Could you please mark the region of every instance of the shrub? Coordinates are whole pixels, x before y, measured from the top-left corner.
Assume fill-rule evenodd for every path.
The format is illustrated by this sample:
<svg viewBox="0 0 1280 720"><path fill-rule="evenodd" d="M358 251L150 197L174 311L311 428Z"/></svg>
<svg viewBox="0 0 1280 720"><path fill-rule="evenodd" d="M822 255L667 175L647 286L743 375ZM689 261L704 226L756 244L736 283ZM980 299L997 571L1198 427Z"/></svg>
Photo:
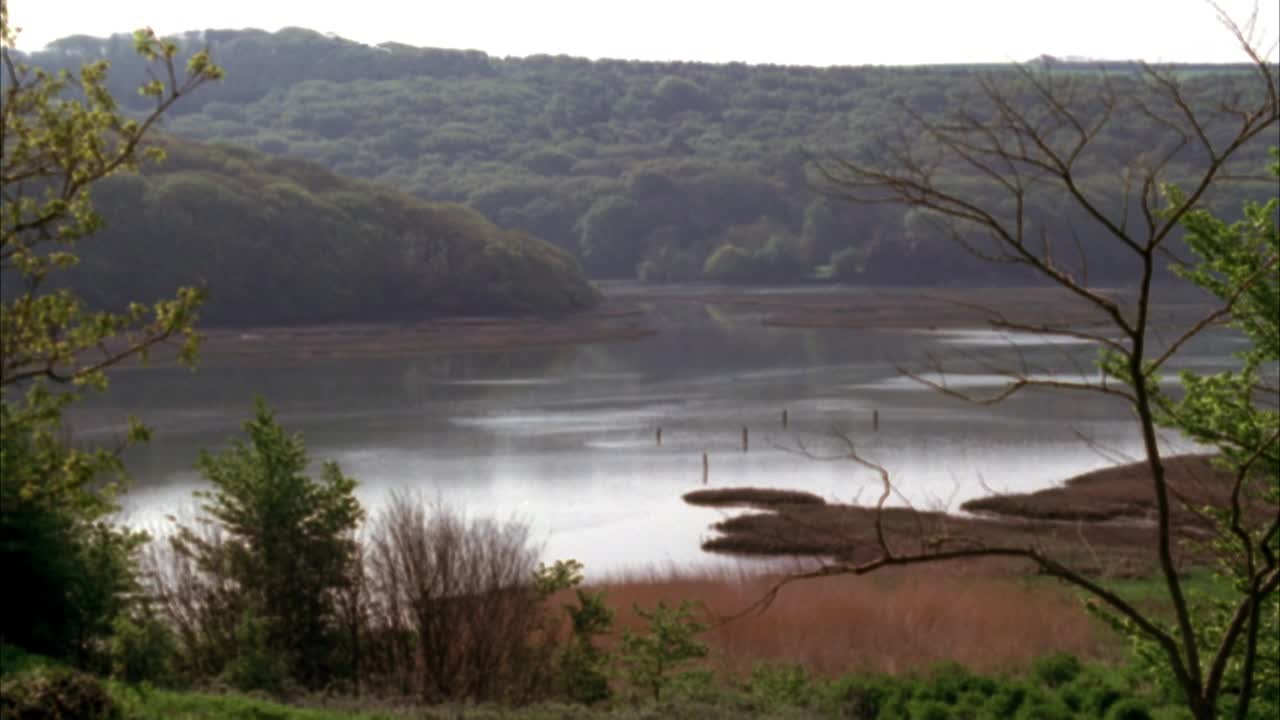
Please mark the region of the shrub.
<svg viewBox="0 0 1280 720"><path fill-rule="evenodd" d="M1032 695L1020 707L1017 713L1013 716L1014 720L1072 720L1074 714L1062 701L1055 697L1038 695Z"/></svg>
<svg viewBox="0 0 1280 720"><path fill-rule="evenodd" d="M1126 698L1114 703L1107 712L1105 716L1105 720L1152 720L1151 712L1145 704L1135 698Z"/></svg>
<svg viewBox="0 0 1280 720"><path fill-rule="evenodd" d="M671 682L670 673L676 667L690 660L705 657L707 653L706 645L695 638L706 627L692 618L693 604L685 600L675 609L660 601L653 611L645 611L636 606L635 611L649 623L649 633L642 635L625 633L623 638L622 659L627 669L627 677L633 687L651 690L655 700L660 700L662 691Z"/></svg>
<svg viewBox="0 0 1280 720"><path fill-rule="evenodd" d="M999 686L986 703L983 708L984 717L1006 720L1013 717L1031 693L1029 688L1025 683L1018 681L1010 681Z"/></svg>
<svg viewBox="0 0 1280 720"><path fill-rule="evenodd" d="M133 617L122 615L114 622L110 646L112 676L126 683L137 684L145 682L164 683L171 679L173 663L176 652L176 641L173 633L166 625L152 617Z"/></svg>
<svg viewBox="0 0 1280 720"><path fill-rule="evenodd" d="M952 720L954 716L947 704L936 700L916 700L908 704L911 720Z"/></svg>
<svg viewBox="0 0 1280 720"><path fill-rule="evenodd" d="M753 668L748 691L758 707L768 710L784 707L798 707L806 704L811 689L809 679L803 668L795 666L785 666L760 663Z"/></svg>
<svg viewBox="0 0 1280 720"><path fill-rule="evenodd" d="M467 698L482 700L524 696L550 679L549 654L534 646L540 632L547 641L544 595L535 581L536 552L529 546L529 527L517 522L471 521L444 505L428 505L411 496L395 495L374 524L369 542L368 579L371 637L383 639L369 649L370 660L401 688L410 689L429 702Z"/></svg>
<svg viewBox="0 0 1280 720"><path fill-rule="evenodd" d="M236 651L227 664L221 678L234 688L243 691L263 691L277 696L283 695L288 684L289 670L286 654L271 644L269 624L252 611L246 611L235 631Z"/></svg>
<svg viewBox="0 0 1280 720"><path fill-rule="evenodd" d="M1083 667L1079 659L1067 653L1056 653L1035 661L1032 666L1031 675L1038 682L1047 688L1056 689L1073 681L1080 673Z"/></svg>
<svg viewBox="0 0 1280 720"><path fill-rule="evenodd" d="M882 710L898 702L900 692L896 679L886 675L858 675L842 677L826 685L821 692L823 713L862 720L873 720L881 716Z"/></svg>
<svg viewBox="0 0 1280 720"><path fill-rule="evenodd" d="M21 673L9 674L0 680L0 716L6 720L112 720L120 716L106 690L98 680L91 675L59 666L40 666Z"/></svg>
<svg viewBox="0 0 1280 720"><path fill-rule="evenodd" d="M611 694L606 670L610 656L593 643L595 637L608 631L612 626L614 615L613 610L605 605L605 592L576 590L577 606L566 605L565 609L571 619L572 637L569 644L561 654L560 673L568 696L577 702L591 703L607 699Z"/></svg>

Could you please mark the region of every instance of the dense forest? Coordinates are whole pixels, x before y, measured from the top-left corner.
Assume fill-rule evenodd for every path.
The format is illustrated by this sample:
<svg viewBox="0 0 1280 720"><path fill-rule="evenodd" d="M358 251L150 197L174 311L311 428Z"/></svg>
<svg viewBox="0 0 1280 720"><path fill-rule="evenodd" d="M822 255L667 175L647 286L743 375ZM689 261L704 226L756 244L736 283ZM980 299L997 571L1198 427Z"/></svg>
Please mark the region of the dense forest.
<svg viewBox="0 0 1280 720"><path fill-rule="evenodd" d="M855 67L824 68L589 60L558 56L498 59L477 51L425 49L390 43L370 46L298 28L272 33L254 30L193 32L179 39L182 48L208 47L234 80L208 88L174 108L166 131L188 139L248 146L272 155L310 160L345 176L375 181L431 201L464 204L503 228L540 237L571 253L594 278L636 278L644 281L795 282L822 279L861 283L994 284L1029 281L1017 267L981 262L953 243L933 242L941 232L926 214L897 207L852 205L822 193L813 158L872 156L902 131L906 109L928 116L982 108L979 76L1017 83L1013 66ZM1103 203L1121 202L1124 163L1169 144L1157 115L1118 112L1078 168L1087 194ZM1091 282L1108 284L1132 276L1131 259L1067 198L1041 192L1030 215L1047 227L1066 228L1090 260ZM116 97L146 108L132 88L145 71L127 35L103 39L79 36L62 39L29 59L38 66L72 68L89 59L109 58ZM1040 58L1025 67L1077 77L1084 104L1103 83L1120 97L1143 92L1136 70L1128 65L1079 65ZM1249 77L1250 66L1179 66L1185 94L1194 103L1211 103ZM1241 196L1270 196L1275 185L1264 180L1238 184L1208 200L1219 208L1239 207ZM1239 155L1241 167L1261 168L1270 137ZM1191 146L1175 154L1167 175L1177 180L1180 167L1197 159ZM307 242L342 244L329 229ZM201 193L170 178L172 195ZM335 278L346 270L315 268L316 275ZM981 178L961 173L958 181L981 187ZM291 164L298 185L310 170ZM398 260L377 261L399 273ZM377 264L362 266L361 274L376 273Z"/></svg>
<svg viewBox="0 0 1280 720"><path fill-rule="evenodd" d="M209 293L201 317L215 324L282 323L407 319L456 314L561 313L590 307L599 297L570 255L521 231L500 229L472 210L456 204L430 203L376 184L340 177L309 162L268 156L242 147L212 146L168 138L159 142L168 152L164 163L144 163L141 173L110 177L94 190L95 204L107 223L101 234L81 247L82 261L70 280L87 300L98 306L122 308L130 299L164 297L180 284L203 285Z"/></svg>

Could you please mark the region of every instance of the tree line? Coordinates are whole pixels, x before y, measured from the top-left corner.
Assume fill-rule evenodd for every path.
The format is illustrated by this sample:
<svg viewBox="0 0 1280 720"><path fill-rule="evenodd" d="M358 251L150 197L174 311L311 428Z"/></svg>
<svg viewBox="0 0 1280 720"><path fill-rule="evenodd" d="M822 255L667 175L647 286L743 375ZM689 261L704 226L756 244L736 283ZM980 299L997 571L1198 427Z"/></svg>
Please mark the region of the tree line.
<svg viewBox="0 0 1280 720"><path fill-rule="evenodd" d="M633 278L652 283L704 280L732 283L774 283L828 280L869 284L1013 284L1035 280L1020 268L982 263L952 244L931 242L942 234L923 214L898 206L859 207L833 201L814 190L813 158L875 156L901 135L904 112L935 119L981 105L981 77L1013 82L1018 72L1009 66L857 67L826 68L580 59L557 55L499 59L479 52L419 48L390 43L373 47L294 27L280 31L209 31L184 35L184 47L209 46L241 82L212 88L174 111L166 129L182 137L248 146L270 154L311 160L342 175L373 180L429 200L464 203L500 226L543 238L572 254L594 278ZM1067 198L1047 190L1027 196L1036 216L1076 228L1078 240L1093 260L1093 281L1111 284L1132 276L1133 267ZM143 71L122 35L100 40L81 36L59 40L31 58L47 67L75 67L85 59L107 58L117 67L122 102L131 103L124 80ZM1081 81L1080 96L1141 94L1145 88L1133 66L1067 63L1041 57L1025 67ZM1208 106L1224 87L1250 92L1254 68L1244 65L1174 67L1192 106ZM1160 118L1128 112L1113 119L1095 143L1100 150L1149 145L1156 154L1163 149ZM1099 151L1076 169L1084 188L1097 199L1123 197L1124 171ZM1255 178L1219 185L1206 202L1220 211L1269 195L1267 180ZM999 190L973 169L955 175L962 188L999 207ZM1192 147L1176 155L1168 169L1171 180L1187 176L1200 158ZM1238 156L1247 177L1266 161L1261 141ZM1035 101L1028 88L1014 102Z"/></svg>

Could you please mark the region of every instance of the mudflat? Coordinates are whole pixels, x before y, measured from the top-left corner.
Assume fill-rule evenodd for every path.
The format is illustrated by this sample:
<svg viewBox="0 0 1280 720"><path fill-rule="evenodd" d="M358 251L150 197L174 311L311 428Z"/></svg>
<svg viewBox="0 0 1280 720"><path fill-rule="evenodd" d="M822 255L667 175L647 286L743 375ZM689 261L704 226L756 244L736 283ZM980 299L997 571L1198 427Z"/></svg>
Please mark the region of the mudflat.
<svg viewBox="0 0 1280 720"><path fill-rule="evenodd" d="M703 542L704 550L733 554L778 556L821 555L856 564L879 558L878 531L897 555L973 547L1042 547L1052 556L1101 575L1118 576L1144 575L1150 571L1156 537L1150 471L1144 461L1105 469L1069 479L1060 486L1029 494L993 496L968 502L962 508L974 514L957 514L908 508L789 502L780 494L765 512L748 513L723 520L713 526L720 534ZM1213 465L1207 455L1188 455L1165 458L1173 512L1174 531L1183 558L1195 561L1201 551L1193 541L1205 538L1206 521L1195 508L1226 503L1235 476ZM726 499L769 495L760 489L723 489L718 492Z"/></svg>
<svg viewBox="0 0 1280 720"><path fill-rule="evenodd" d="M431 318L392 323L340 323L302 326L224 327L202 328L201 364L213 366L280 364L328 359L396 357L438 352L494 352L640 339L662 331L651 310L660 304L680 303L750 306L763 311L762 324L781 327L897 331L988 327L993 320L1086 331L1104 327L1106 320L1093 305L1062 289L1045 287L912 289L827 286L764 288L685 285L659 286L622 285L606 288L606 302L596 309L562 316L494 316ZM1165 303L1154 308L1153 322L1191 319L1201 307L1193 303ZM177 348L162 344L152 352L153 364L172 364Z"/></svg>

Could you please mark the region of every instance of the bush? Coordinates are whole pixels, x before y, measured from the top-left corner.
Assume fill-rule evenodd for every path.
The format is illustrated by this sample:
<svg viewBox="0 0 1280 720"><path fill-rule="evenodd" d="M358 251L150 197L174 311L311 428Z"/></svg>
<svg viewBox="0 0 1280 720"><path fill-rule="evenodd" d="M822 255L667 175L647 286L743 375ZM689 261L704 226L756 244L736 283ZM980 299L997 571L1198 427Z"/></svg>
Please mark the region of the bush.
<svg viewBox="0 0 1280 720"><path fill-rule="evenodd" d="M0 716L6 720L112 720L120 716L104 686L91 675L59 666L40 666L24 672L6 675L0 682Z"/></svg>
<svg viewBox="0 0 1280 720"><path fill-rule="evenodd" d="M911 720L951 720L955 717L947 705L937 700L916 700L908 704Z"/></svg>
<svg viewBox="0 0 1280 720"><path fill-rule="evenodd" d="M1031 676L1042 685L1048 688L1056 689L1073 681L1080 673L1083 667L1079 659L1069 653L1057 653L1039 659L1032 664Z"/></svg>
<svg viewBox="0 0 1280 720"><path fill-rule="evenodd" d="M759 663L753 669L749 685L749 692L758 707L768 710L784 707L798 707L806 705L810 691L810 682L804 669L800 667L773 665Z"/></svg>
<svg viewBox="0 0 1280 720"><path fill-rule="evenodd" d="M1139 700L1132 698L1128 698L1119 701L1110 707L1105 716L1106 720L1152 720L1152 716L1147 706Z"/></svg>
<svg viewBox="0 0 1280 720"><path fill-rule="evenodd" d="M594 638L606 632L612 627L614 615L613 610L605 605L605 592L576 590L578 606L566 605L565 609L571 619L572 637L569 644L561 654L560 665L561 678L567 694L571 699L588 704L607 699L611 694L606 670L610 656L594 644Z"/></svg>
<svg viewBox="0 0 1280 720"><path fill-rule="evenodd" d="M670 684L672 670L690 660L705 657L707 653L706 645L695 638L706 627L692 618L693 604L684 600L677 608L671 608L661 601L651 612L635 607L636 613L649 622L649 632L643 636L625 632L623 639L622 659L627 668L627 676L632 686L652 691L654 700L661 700L661 691Z"/></svg>
<svg viewBox="0 0 1280 720"><path fill-rule="evenodd" d="M171 679L174 659L176 655L176 641L173 633L166 625L154 618L148 617L132 618L123 614L114 622L110 647L112 674L116 679L132 684L147 683L166 683Z"/></svg>
<svg viewBox="0 0 1280 720"><path fill-rule="evenodd" d="M470 521L444 505L427 505L411 496L395 495L375 523L369 540L368 579L370 618L369 635L375 639L367 654L380 672L402 690L414 692L428 702L462 699L485 700L522 698L552 680L543 593L535 582L536 551L530 547L528 526L517 522L501 524L486 519Z"/></svg>

